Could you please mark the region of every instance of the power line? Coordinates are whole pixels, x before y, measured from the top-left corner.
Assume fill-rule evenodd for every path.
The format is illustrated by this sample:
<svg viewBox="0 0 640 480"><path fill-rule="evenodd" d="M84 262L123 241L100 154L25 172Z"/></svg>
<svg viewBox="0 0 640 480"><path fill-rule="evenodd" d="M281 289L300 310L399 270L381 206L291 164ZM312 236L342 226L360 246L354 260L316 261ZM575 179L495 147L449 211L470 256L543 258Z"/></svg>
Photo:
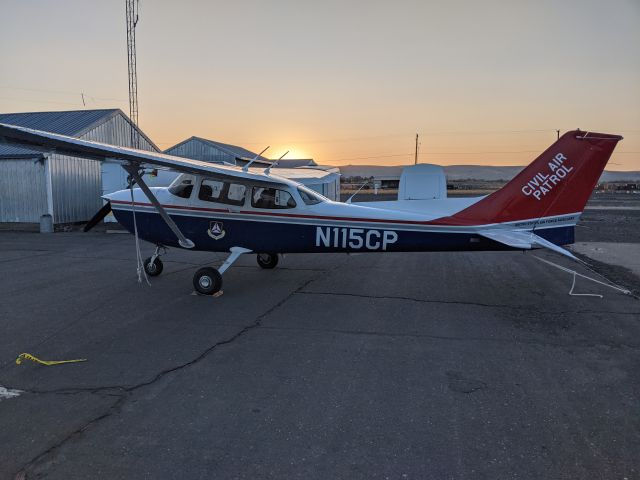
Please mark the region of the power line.
<svg viewBox="0 0 640 480"><path fill-rule="evenodd" d="M0 85L0 89L9 90L13 90L29 92L49 93L65 95L73 96L77 96L80 92L76 92L56 90L26 88L7 86ZM118 98L99 97L87 94L85 94L85 98L90 98L94 100L113 101L122 102L126 102L126 100Z"/></svg>
<svg viewBox="0 0 640 480"><path fill-rule="evenodd" d="M408 133L395 133L393 134L387 134L371 136L353 137L347 137L328 139L295 139L289 140L289 143L306 144L331 143L345 143L349 142L373 140L388 138L410 137ZM426 131L418 132L421 136L462 134L467 135L477 134L481 135L494 133L507 134L542 133L550 133L556 131L553 129L545 129L543 130L506 130L502 131L498 130L492 131ZM232 140L229 142L246 145L263 144L266 141L236 141Z"/></svg>
<svg viewBox="0 0 640 480"><path fill-rule="evenodd" d="M14 97L0 97L0 99L7 100L17 100L21 102L26 102L42 104L42 103L47 104L61 105L78 106L82 106L82 103L61 102L55 101L38 100L30 99L17 99Z"/></svg>

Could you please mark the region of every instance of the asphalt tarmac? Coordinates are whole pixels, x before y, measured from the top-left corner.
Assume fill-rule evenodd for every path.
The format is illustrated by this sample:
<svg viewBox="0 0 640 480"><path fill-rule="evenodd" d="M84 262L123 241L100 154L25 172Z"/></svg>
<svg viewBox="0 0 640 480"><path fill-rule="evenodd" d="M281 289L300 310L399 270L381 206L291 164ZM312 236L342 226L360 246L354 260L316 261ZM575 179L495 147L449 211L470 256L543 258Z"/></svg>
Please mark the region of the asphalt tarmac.
<svg viewBox="0 0 640 480"><path fill-rule="evenodd" d="M217 255L170 250L164 258L165 272L149 285L136 283L134 241L130 235L74 232L49 235L1 232L0 241L0 387L0 420L0 478L93 479L331 478L402 479L631 479L640 477L640 300L579 279L575 291L605 294L604 298L568 296L572 276L534 258L543 257L593 276L592 272L545 253L459 253L288 255L274 271L261 270L249 255L225 273L224 295L214 298L192 295L191 276L196 269L213 261ZM15 359L22 351L49 360L86 358L87 362L45 367L28 362L16 366Z"/></svg>

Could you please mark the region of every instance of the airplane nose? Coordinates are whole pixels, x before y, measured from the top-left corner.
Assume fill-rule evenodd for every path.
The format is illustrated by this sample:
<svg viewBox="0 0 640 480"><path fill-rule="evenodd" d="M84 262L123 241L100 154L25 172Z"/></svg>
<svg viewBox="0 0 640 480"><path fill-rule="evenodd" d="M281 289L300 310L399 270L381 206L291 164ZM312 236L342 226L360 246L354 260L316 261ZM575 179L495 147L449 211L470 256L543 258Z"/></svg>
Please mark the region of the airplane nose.
<svg viewBox="0 0 640 480"><path fill-rule="evenodd" d="M108 201L118 200L123 201L130 201L131 199L131 195L130 190L126 189L128 190L121 190L103 195L102 194L102 198Z"/></svg>

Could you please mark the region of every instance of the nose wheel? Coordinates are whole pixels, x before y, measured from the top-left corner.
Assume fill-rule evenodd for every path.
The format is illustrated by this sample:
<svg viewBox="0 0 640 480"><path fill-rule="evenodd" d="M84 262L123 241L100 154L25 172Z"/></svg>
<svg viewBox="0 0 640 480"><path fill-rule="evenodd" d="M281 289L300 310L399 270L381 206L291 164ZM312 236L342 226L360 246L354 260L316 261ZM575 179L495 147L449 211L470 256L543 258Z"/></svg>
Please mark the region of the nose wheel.
<svg viewBox="0 0 640 480"><path fill-rule="evenodd" d="M147 275L152 277L157 276L161 274L163 270L163 263L160 258L160 249L164 249L164 253L167 253L165 248L161 246L157 246L153 255L144 260L143 266L145 271Z"/></svg>

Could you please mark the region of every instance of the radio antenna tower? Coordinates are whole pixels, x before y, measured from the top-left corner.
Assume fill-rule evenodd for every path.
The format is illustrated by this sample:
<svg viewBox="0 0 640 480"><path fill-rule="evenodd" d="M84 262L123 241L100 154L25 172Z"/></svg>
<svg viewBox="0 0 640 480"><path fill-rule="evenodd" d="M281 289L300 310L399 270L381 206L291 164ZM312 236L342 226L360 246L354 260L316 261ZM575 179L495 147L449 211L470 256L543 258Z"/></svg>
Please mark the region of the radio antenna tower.
<svg viewBox="0 0 640 480"><path fill-rule="evenodd" d="M129 115L131 120L136 127L138 126L138 109L137 86L136 51L136 41L135 30L138 20L139 0L126 0L126 6L127 40L128 64L128 77L129 99ZM135 129L131 129L131 145L134 149L139 147L139 136L136 134Z"/></svg>

